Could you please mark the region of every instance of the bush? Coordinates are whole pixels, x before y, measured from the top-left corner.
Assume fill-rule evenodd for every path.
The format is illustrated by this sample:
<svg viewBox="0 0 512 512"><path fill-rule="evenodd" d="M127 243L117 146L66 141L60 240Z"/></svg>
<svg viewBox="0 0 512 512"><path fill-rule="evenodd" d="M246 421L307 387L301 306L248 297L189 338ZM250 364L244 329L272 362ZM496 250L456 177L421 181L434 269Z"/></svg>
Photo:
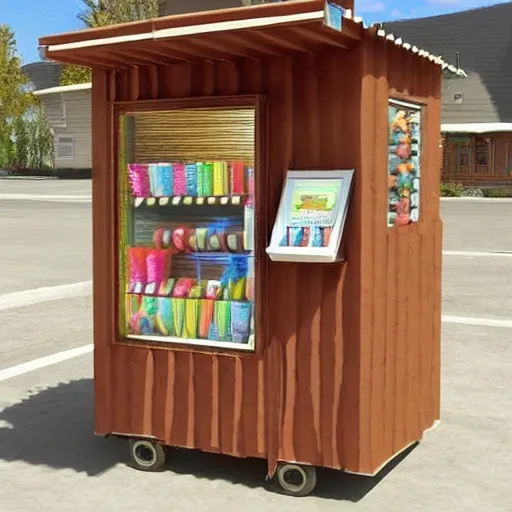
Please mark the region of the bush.
<svg viewBox="0 0 512 512"><path fill-rule="evenodd" d="M481 189L479 188L469 188L465 189L462 195L465 197L484 197L484 195Z"/></svg>
<svg viewBox="0 0 512 512"><path fill-rule="evenodd" d="M461 197L464 192L464 188L462 184L450 183L441 183L440 193L442 197Z"/></svg>
<svg viewBox="0 0 512 512"><path fill-rule="evenodd" d="M89 168L56 168L46 167L38 169L33 169L16 167L8 170L8 174L11 176L24 177L51 177L61 179L92 179L92 170Z"/></svg>
<svg viewBox="0 0 512 512"><path fill-rule="evenodd" d="M482 190L483 194L484 197L493 198L512 198L512 189L510 188L488 188Z"/></svg>

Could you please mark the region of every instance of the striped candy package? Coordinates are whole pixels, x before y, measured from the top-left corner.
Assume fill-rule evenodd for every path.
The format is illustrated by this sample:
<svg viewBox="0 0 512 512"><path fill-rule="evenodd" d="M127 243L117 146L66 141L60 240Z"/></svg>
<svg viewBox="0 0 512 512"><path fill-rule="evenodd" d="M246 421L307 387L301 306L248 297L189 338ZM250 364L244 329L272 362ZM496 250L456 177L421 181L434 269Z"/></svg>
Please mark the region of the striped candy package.
<svg viewBox="0 0 512 512"><path fill-rule="evenodd" d="M176 163L173 167L174 172L173 189L173 196L182 196L186 195L187 190L186 173L186 169L184 164L180 163Z"/></svg>

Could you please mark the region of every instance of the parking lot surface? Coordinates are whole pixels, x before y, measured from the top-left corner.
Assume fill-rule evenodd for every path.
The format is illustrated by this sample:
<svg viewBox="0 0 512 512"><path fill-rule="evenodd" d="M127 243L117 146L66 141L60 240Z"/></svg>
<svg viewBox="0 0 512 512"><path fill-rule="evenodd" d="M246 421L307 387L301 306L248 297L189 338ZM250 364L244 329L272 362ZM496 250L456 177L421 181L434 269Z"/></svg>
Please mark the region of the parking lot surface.
<svg viewBox="0 0 512 512"><path fill-rule="evenodd" d="M512 257L512 230L507 228L512 216L512 201L443 201L442 213L445 224L443 358L442 423L426 435L422 443L374 479L321 470L317 490L309 498L293 499L271 492L264 483L265 463L184 451L175 452L165 473L142 474L127 466L128 449L124 441L94 437L91 342L92 330L90 285L91 267L90 182L0 180L0 266L0 323L2 330L0 349L0 512L53 512L196 511L365 512L508 512L512 510L510 439L512 419L512 293ZM84 350L83 355L58 362L51 355L72 349ZM54 364L34 368L32 362L48 355Z"/></svg>

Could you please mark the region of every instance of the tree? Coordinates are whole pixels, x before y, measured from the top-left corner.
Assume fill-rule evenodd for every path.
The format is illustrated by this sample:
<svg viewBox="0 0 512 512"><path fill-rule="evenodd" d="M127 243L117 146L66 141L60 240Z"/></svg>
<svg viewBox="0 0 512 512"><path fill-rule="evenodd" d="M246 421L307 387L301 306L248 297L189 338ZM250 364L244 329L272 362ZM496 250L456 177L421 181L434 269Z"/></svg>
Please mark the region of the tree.
<svg viewBox="0 0 512 512"><path fill-rule="evenodd" d="M28 107L34 103L34 98L28 88L28 77L21 71L21 60L16 51L16 42L13 31L6 25L0 25L0 167L8 167L13 165L16 158L15 142L15 120L24 115Z"/></svg>
<svg viewBox="0 0 512 512"><path fill-rule="evenodd" d="M53 139L53 135L47 121L43 108L40 104L36 104L30 110L27 117L27 131L30 144L28 153L27 164L29 168L38 170L46 167L53 166L53 154L54 150Z"/></svg>
<svg viewBox="0 0 512 512"><path fill-rule="evenodd" d="M86 28L93 28L107 26L120 23L154 18L158 16L158 0L82 0L83 4L83 10L78 13L77 17L84 24ZM90 69L76 66L66 66L61 73L61 85L68 85L82 83L86 83L91 81L91 73Z"/></svg>
<svg viewBox="0 0 512 512"><path fill-rule="evenodd" d="M27 121L25 116L18 116L13 122L15 145L15 152L14 165L20 168L26 168L29 160L30 140L27 130Z"/></svg>

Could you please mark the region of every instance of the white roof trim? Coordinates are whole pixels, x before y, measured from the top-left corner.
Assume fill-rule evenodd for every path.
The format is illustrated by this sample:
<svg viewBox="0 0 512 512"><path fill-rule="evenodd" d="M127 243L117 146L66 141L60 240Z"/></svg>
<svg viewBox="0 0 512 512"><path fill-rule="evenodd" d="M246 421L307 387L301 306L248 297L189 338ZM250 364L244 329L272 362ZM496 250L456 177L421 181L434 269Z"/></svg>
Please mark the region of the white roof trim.
<svg viewBox="0 0 512 512"><path fill-rule="evenodd" d="M44 89L34 91L33 94L36 96L40 96L52 94L57 94L61 93L77 91L81 91L91 89L92 85L91 83L84 83L82 84L77 84L64 86L60 86Z"/></svg>
<svg viewBox="0 0 512 512"><path fill-rule="evenodd" d="M298 22L319 20L324 18L324 10L311 12L290 15L276 16L261 18L252 18L241 20L211 23L157 30L148 33L97 39L57 45L49 45L48 51L53 52L106 45L146 40L156 40L161 39L227 31L256 28Z"/></svg>
<svg viewBox="0 0 512 512"><path fill-rule="evenodd" d="M441 124L441 132L448 133L477 133L475 134L498 132L505 132L512 131L512 123L501 123L470 123L448 124Z"/></svg>
<svg viewBox="0 0 512 512"><path fill-rule="evenodd" d="M276 16L263 18L257 18L224 22L219 22L200 25L173 28L158 30L154 32L154 39L169 38L201 34L261 27L277 25L302 21L312 21L319 20L324 18L324 10L314 12L291 15Z"/></svg>

